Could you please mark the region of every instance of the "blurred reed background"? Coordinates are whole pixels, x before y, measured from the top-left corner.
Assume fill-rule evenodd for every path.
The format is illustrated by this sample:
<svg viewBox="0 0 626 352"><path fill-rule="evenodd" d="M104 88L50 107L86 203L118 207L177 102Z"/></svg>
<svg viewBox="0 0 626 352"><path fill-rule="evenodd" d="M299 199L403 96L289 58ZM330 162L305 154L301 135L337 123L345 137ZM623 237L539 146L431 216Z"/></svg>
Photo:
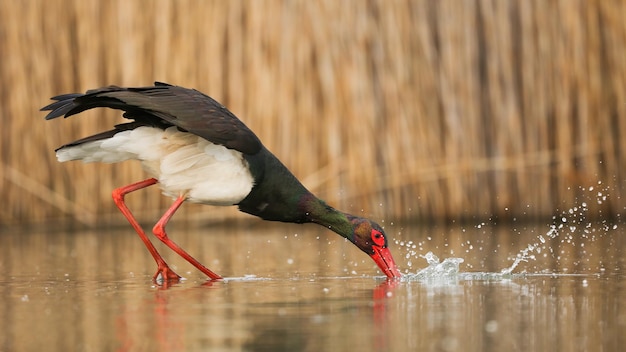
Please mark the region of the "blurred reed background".
<svg viewBox="0 0 626 352"><path fill-rule="evenodd" d="M48 104L50 96L108 85L144 86L156 80L198 89L220 101L245 122L264 142L312 191L339 208L389 222L402 220L443 221L470 219L540 219L586 203L590 216L610 216L625 213L623 198L626 183L626 1L600 1L190 1L156 0L134 1L33 0L0 2L0 139L0 225L42 223L95 225L125 223L110 198L111 189L146 177L137 163L109 165L56 162L53 150L63 144L110 127L121 120L119 111L93 111L65 120L44 121L39 108ZM170 202L155 189L129 195L130 207L140 219L154 221ZM176 218L197 221L239 218L237 210L187 205Z"/></svg>

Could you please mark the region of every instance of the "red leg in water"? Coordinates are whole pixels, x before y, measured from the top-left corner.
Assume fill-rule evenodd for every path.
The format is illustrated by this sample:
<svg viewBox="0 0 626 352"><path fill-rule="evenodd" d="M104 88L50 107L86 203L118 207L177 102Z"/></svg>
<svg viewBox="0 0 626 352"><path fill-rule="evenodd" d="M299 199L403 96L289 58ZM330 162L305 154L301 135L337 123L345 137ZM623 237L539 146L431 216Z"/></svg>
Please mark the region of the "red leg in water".
<svg viewBox="0 0 626 352"><path fill-rule="evenodd" d="M115 189L112 194L114 200L117 206L130 223L146 246L158 265L158 270L153 278L155 282L159 283L162 279L164 281L171 280L179 280L181 277L174 272L167 264L150 241L143 230L134 217L124 202L124 196L128 193L156 184L158 182L155 178L151 178L133 184Z"/></svg>
<svg viewBox="0 0 626 352"><path fill-rule="evenodd" d="M223 278L207 268L175 243L169 239L165 229L165 227L170 219L176 211L185 200L184 196L179 196L153 228L153 232L157 238L158 238L169 247L211 279L216 281Z"/></svg>

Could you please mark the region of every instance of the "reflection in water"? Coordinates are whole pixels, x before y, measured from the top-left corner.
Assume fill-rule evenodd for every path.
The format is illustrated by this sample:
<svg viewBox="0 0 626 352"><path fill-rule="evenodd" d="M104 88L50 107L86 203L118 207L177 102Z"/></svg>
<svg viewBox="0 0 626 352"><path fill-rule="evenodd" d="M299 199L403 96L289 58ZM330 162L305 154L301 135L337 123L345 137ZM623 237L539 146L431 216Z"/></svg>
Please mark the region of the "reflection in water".
<svg viewBox="0 0 626 352"><path fill-rule="evenodd" d="M5 275L0 280L0 351L63 350L106 351L223 351L233 350L270 351L358 351L461 350L473 351L580 350L614 350L626 344L626 288L624 235L619 228L593 232L594 238L573 231L549 240L534 261L522 262L512 275L501 275L501 269L509 267L517 254L546 231L544 226L519 228L402 228L403 237L397 242L412 243L411 247L392 245L399 267L414 274L428 266L423 256L430 251L441 259L462 258L456 273L439 280L419 278L386 282L369 258L334 236L307 226L264 226L260 228L186 229L171 226L172 237L210 267L231 277L219 282L207 282L203 275L168 251L162 252L187 279L166 289L151 284L153 262L135 236L126 230L72 233L1 233L0 267Z"/></svg>
<svg viewBox="0 0 626 352"><path fill-rule="evenodd" d="M243 346L248 350L261 351L322 351L340 347L354 345L357 349L388 351L390 335L386 306L394 288L399 282L386 280L377 284L372 280L373 289L348 290L347 297L320 297L294 302L275 302L269 306L279 307L277 311L259 306L261 314L248 316L254 323L250 330L252 335ZM328 280L321 291L328 296L330 290L342 292L348 285L339 285L333 280ZM348 339L351 335L357 340L348 343ZM340 343L336 340L347 339Z"/></svg>

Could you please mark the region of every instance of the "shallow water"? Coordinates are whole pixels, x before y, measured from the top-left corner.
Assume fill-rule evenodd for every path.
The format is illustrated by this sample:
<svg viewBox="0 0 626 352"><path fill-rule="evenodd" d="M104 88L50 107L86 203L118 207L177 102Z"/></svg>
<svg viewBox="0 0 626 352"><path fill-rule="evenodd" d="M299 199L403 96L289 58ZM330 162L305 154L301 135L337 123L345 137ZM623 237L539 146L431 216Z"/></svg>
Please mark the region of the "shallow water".
<svg viewBox="0 0 626 352"><path fill-rule="evenodd" d="M558 221L554 224L491 226L481 224L453 227L422 227L386 224L393 255L405 276L399 281L386 281L368 257L337 236L316 226L255 223L248 225L194 228L173 224L168 228L169 236L214 271L225 276L225 280L212 283L170 251L157 246L168 262L187 279L166 289L150 282L156 266L131 227L114 230L70 232L4 231L0 236L0 267L5 274L0 278L0 351L357 351L561 351L620 350L626 343L626 244L622 225Z"/></svg>

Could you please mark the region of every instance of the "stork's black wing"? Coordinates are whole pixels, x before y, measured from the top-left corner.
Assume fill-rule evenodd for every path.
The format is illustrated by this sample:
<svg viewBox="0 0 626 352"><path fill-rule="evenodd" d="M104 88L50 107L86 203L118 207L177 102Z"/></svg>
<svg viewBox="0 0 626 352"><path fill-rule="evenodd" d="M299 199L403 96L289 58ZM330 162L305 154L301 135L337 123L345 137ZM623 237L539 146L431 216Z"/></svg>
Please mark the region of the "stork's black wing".
<svg viewBox="0 0 626 352"><path fill-rule="evenodd" d="M148 87L130 88L111 86L87 91L85 94L67 94L56 96L52 98L55 102L41 109L51 111L45 119L51 119L63 116L68 117L86 110L98 107L106 107L125 111L124 117L135 120L136 123L157 126L164 126L171 125L204 138L214 143L248 154L256 154L262 147L261 143L257 136L231 112L212 98L196 90L155 82L155 86Z"/></svg>

